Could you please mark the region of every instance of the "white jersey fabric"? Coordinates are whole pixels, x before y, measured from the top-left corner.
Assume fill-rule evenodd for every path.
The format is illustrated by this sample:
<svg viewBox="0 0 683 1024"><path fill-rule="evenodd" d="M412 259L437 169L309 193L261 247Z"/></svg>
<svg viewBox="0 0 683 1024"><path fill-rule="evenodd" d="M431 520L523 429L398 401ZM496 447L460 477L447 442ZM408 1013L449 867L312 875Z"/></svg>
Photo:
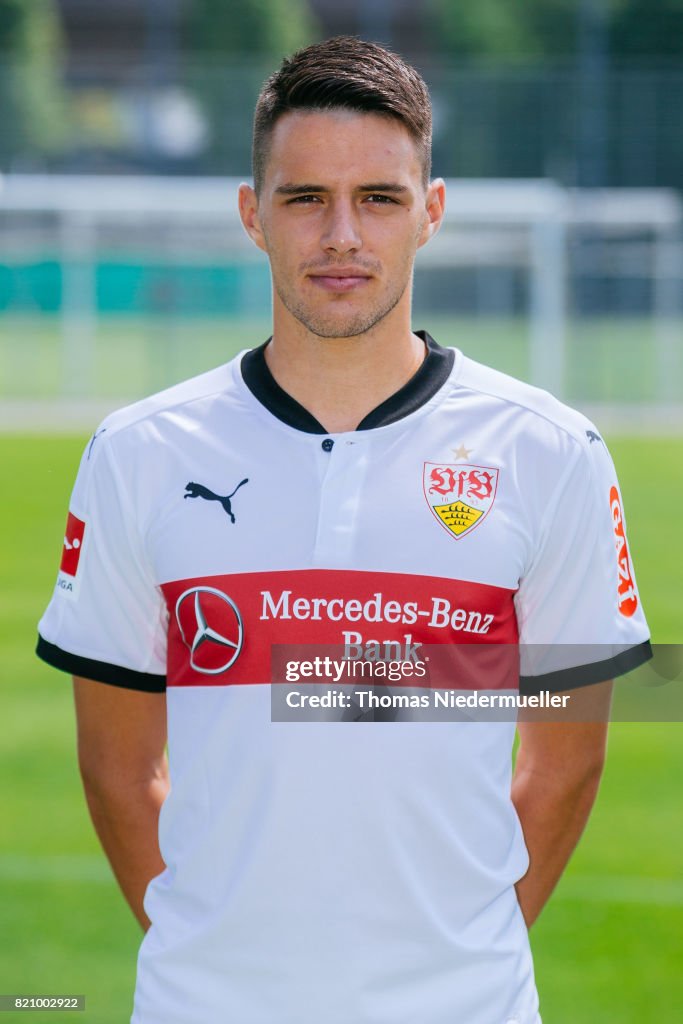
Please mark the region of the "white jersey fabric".
<svg viewBox="0 0 683 1024"><path fill-rule="evenodd" d="M510 796L513 722L280 722L271 720L271 645L396 641L403 646L473 643L530 645L525 672L552 690L597 681L626 671L648 658L648 636L629 557L615 471L594 425L547 394L444 349L423 334L429 354L414 378L351 432L330 435L271 378L261 349L108 417L86 448L75 486L57 588L39 627L39 655L59 668L114 685L167 693L171 791L161 813L160 843L166 869L148 888L145 906L152 923L141 947L132 1024L536 1024L540 1019L527 933L513 887L528 868L524 839Z"/></svg>

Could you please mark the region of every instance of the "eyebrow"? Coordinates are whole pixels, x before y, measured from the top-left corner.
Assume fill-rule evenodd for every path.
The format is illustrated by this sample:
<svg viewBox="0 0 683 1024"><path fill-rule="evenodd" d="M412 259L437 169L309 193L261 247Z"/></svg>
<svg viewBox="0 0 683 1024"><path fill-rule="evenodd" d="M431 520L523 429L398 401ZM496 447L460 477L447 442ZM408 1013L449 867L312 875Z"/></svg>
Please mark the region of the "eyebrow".
<svg viewBox="0 0 683 1024"><path fill-rule="evenodd" d="M293 196L297 195L313 193L328 194L331 190L325 186L314 184L283 184L275 189L276 194ZM390 183L377 183L363 184L358 186L355 191L366 192L380 192L394 194L405 194L410 190L401 184L388 182Z"/></svg>

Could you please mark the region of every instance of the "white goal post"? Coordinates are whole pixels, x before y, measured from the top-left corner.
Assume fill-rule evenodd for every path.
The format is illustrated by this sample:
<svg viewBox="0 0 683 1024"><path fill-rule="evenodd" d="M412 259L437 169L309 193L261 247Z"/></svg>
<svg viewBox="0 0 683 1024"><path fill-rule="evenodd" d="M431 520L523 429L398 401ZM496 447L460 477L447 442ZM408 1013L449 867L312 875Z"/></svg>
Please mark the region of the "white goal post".
<svg viewBox="0 0 683 1024"><path fill-rule="evenodd" d="M681 379L683 259L681 200L672 189L568 190L550 181L448 180L446 218L439 234L418 253L417 270L497 266L515 267L527 277L525 314L529 333L529 379L561 396L565 393L570 281L569 252L574 239L587 229L606 239L637 238L645 273L651 282L657 403L681 403ZM22 260L49 240L61 264L61 357L65 396L69 380L81 380L81 397L88 398L88 371L98 316L96 268L103 235L130 239L129 247L160 253L163 260L236 261L247 266L264 259L244 234L237 215L238 178L0 175L0 263Z"/></svg>

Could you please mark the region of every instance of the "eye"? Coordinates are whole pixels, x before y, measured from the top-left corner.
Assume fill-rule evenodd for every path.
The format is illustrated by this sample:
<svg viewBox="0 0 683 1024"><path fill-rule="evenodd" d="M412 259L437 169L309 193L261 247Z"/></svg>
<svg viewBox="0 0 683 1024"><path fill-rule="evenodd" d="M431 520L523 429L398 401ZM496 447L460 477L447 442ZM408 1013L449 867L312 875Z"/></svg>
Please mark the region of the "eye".
<svg viewBox="0 0 683 1024"><path fill-rule="evenodd" d="M313 194L306 194L302 195L296 196L288 200L288 205L295 204L299 205L316 202L320 202L320 197Z"/></svg>
<svg viewBox="0 0 683 1024"><path fill-rule="evenodd" d="M386 194L379 193L375 194L369 194L366 198L367 201L371 201L373 205L382 205L395 204L396 200Z"/></svg>

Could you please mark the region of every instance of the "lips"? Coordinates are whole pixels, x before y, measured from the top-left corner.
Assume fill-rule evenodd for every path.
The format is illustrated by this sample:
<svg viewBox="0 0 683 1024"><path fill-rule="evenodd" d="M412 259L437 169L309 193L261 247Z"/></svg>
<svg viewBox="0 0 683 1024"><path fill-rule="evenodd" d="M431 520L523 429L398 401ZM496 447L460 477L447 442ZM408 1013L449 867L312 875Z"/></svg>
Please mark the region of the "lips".
<svg viewBox="0 0 683 1024"><path fill-rule="evenodd" d="M311 282L316 286L332 292L345 293L365 284L371 279L369 275L355 269L331 269L323 273L309 275Z"/></svg>

